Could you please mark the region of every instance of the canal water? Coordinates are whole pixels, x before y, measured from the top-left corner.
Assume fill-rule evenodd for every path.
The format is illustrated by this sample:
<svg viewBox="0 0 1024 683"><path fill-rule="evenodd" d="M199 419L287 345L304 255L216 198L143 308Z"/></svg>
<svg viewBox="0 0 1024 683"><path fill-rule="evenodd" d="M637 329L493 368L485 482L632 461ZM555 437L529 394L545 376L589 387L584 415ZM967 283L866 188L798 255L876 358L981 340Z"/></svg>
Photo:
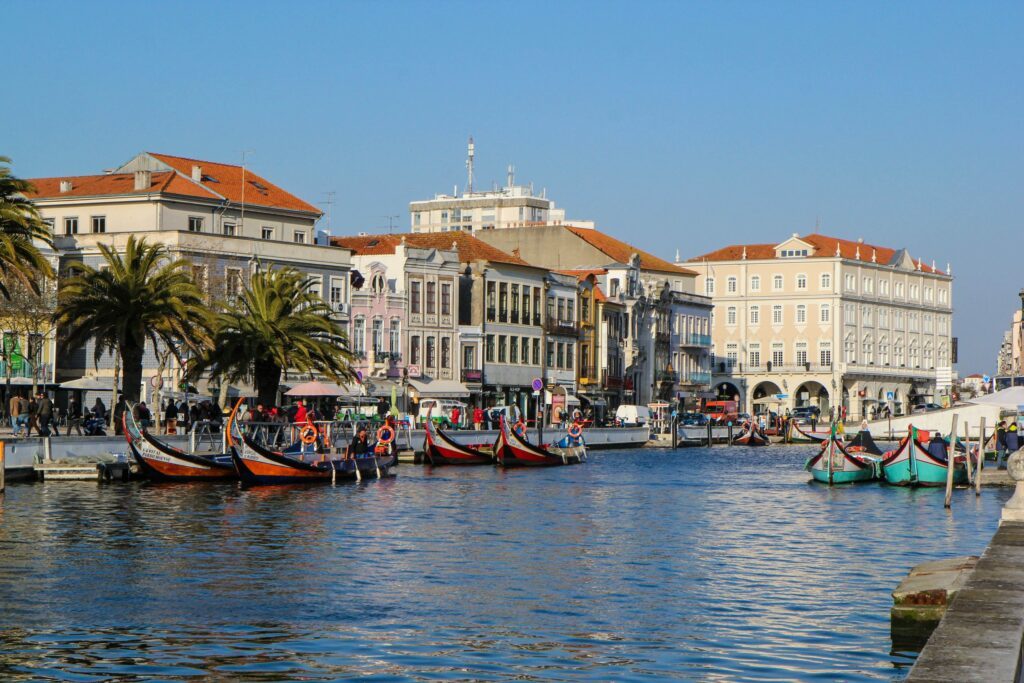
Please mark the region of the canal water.
<svg viewBox="0 0 1024 683"><path fill-rule="evenodd" d="M893 650L889 628L890 592L912 565L928 560L983 551L1010 491L956 492L952 513L943 510L941 491L896 489L875 484L831 489L810 483L801 466L811 446L595 452L587 465L533 471L402 466L396 479L359 485L241 489L232 485L99 484L80 482L11 485L0 505L0 680L344 680L677 680L722 681L899 680L914 655Z"/></svg>

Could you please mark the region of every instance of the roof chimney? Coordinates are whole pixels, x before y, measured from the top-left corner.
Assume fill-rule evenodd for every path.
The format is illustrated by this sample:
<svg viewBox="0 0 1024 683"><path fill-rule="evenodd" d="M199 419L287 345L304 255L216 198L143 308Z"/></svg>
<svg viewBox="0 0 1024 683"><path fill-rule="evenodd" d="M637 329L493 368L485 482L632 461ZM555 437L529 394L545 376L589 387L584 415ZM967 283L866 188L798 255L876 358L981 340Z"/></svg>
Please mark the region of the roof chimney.
<svg viewBox="0 0 1024 683"><path fill-rule="evenodd" d="M137 191L146 190L150 187L152 179L152 175L150 171L146 170L137 170L134 174L134 190Z"/></svg>
<svg viewBox="0 0 1024 683"><path fill-rule="evenodd" d="M72 180L60 180L60 192L63 193L69 192L73 189Z"/></svg>
<svg viewBox="0 0 1024 683"><path fill-rule="evenodd" d="M192 180L196 182L202 182L202 169L200 165L193 165L192 167L191 176Z"/></svg>

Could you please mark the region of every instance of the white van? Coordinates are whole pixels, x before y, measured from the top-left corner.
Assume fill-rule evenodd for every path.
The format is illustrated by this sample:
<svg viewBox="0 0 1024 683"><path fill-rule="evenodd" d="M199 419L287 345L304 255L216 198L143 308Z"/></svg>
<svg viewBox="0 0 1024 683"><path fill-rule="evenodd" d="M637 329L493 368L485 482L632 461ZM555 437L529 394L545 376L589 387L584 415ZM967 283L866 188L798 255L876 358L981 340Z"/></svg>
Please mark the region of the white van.
<svg viewBox="0 0 1024 683"><path fill-rule="evenodd" d="M648 407L637 405L620 405L617 409L615 415L616 421L624 426L642 426L650 423L652 419L651 411Z"/></svg>
<svg viewBox="0 0 1024 683"><path fill-rule="evenodd" d="M453 409L458 408L460 412L459 422L465 425L468 419L466 412L467 410L467 405L461 401L445 399L425 398L419 401L417 417L417 424L421 424L427 419L428 413L435 422L443 422L446 420L450 420Z"/></svg>

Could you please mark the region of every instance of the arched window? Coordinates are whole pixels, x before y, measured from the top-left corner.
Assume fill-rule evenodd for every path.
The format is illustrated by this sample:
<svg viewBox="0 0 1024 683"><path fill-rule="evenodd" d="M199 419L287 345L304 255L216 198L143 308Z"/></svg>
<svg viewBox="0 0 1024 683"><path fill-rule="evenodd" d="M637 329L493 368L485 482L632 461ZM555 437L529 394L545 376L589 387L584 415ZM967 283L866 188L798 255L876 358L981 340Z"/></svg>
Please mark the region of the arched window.
<svg viewBox="0 0 1024 683"><path fill-rule="evenodd" d="M737 277L731 276L727 278L727 293L733 294L737 292Z"/></svg>
<svg viewBox="0 0 1024 683"><path fill-rule="evenodd" d="M756 275L753 275L750 280L750 287L751 291L760 291L760 285L761 283L760 276Z"/></svg>

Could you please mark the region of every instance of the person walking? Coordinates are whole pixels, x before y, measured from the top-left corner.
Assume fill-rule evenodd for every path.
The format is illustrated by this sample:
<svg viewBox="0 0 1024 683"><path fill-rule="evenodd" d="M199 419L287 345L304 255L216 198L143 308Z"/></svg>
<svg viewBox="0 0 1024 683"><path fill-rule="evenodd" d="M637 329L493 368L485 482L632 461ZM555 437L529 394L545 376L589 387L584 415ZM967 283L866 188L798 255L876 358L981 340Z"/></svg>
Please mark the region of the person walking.
<svg viewBox="0 0 1024 683"><path fill-rule="evenodd" d="M83 433L82 427L83 423L82 407L74 395L69 400L67 412L67 423L66 436L70 436L72 428L77 430L78 435L82 437Z"/></svg>
<svg viewBox="0 0 1024 683"><path fill-rule="evenodd" d="M474 430L479 431L483 429L484 415L484 411L478 406L473 409L473 418Z"/></svg>
<svg viewBox="0 0 1024 683"><path fill-rule="evenodd" d="M19 436L21 429L22 401L21 395L13 394L9 401L9 415L12 431L12 436Z"/></svg>
<svg viewBox="0 0 1024 683"><path fill-rule="evenodd" d="M50 429L50 425L53 419L54 409L53 403L45 392L39 392L37 399L37 431L39 436L46 437L51 435Z"/></svg>
<svg viewBox="0 0 1024 683"><path fill-rule="evenodd" d="M1006 453L1008 457L1017 451L1021 447L1020 436L1016 419L1012 419L1006 429Z"/></svg>
<svg viewBox="0 0 1024 683"><path fill-rule="evenodd" d="M32 432L38 430L38 405L37 396L30 396L28 402L28 423L26 432L26 436L31 436Z"/></svg>
<svg viewBox="0 0 1024 683"><path fill-rule="evenodd" d="M1006 441L1006 421L1000 420L997 425L995 434L997 457L997 469L1001 468L1005 459L1007 446Z"/></svg>

